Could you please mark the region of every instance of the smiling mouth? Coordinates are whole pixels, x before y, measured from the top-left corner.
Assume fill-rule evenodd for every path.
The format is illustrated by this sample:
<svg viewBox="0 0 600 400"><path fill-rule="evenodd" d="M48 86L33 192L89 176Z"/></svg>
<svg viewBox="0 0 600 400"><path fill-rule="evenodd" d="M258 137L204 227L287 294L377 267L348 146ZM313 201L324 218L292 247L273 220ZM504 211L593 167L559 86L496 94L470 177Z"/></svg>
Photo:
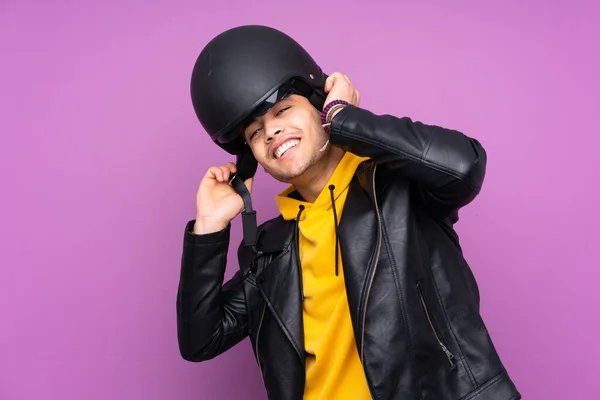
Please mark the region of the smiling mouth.
<svg viewBox="0 0 600 400"><path fill-rule="evenodd" d="M278 159L282 157L289 151L300 143L300 139L289 139L277 148L274 152L274 159Z"/></svg>

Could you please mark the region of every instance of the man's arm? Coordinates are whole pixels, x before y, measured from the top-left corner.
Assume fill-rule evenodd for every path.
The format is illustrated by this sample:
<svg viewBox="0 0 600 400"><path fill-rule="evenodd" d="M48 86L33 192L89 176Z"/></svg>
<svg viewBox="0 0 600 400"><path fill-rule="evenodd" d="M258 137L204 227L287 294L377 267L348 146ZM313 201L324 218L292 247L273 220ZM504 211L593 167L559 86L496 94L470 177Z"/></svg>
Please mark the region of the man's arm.
<svg viewBox="0 0 600 400"><path fill-rule="evenodd" d="M457 131L412 121L410 118L400 118L389 115L376 115L369 111L351 105L345 107L334 116L331 122L330 142L360 156L369 157L377 163L384 163L399 174L415 182L420 186L423 198L435 212L448 216L469 203L478 195L484 180L487 159L485 150L479 142Z"/></svg>
<svg viewBox="0 0 600 400"><path fill-rule="evenodd" d="M185 360L197 362L214 358L235 345L247 336L247 318L245 306L245 299L240 271L223 285L230 235L230 224L223 230L198 236L192 233L195 221L190 221L186 226L177 299L177 328L180 353Z"/></svg>

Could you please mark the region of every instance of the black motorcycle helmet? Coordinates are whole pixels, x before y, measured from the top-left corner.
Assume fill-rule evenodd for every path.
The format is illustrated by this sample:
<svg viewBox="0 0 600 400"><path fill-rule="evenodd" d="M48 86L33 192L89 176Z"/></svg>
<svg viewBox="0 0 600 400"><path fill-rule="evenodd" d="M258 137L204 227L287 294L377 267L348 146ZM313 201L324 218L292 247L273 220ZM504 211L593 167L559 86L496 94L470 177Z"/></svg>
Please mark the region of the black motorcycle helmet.
<svg viewBox="0 0 600 400"><path fill-rule="evenodd" d="M242 134L244 125L253 117L266 113L274 103L290 93L302 95L321 112L326 98L324 87L327 77L306 50L292 38L282 32L270 27L257 25L246 25L230 29L213 38L203 49L195 62L191 79L191 97L195 113L206 132L217 145L236 157L237 172L230 182L245 202L242 216L244 240L256 252L256 216L252 206L250 194L243 182L256 173L257 163Z"/></svg>
<svg viewBox="0 0 600 400"><path fill-rule="evenodd" d="M302 46L289 36L271 27L256 25L234 27L218 35L205 46L197 59L193 69L191 80L191 94L194 110L203 127L216 144L231 154L238 155L244 151L245 143L241 134L244 121L256 113L261 114L267 111L273 103L291 92L305 96L321 112L326 96L323 90L327 76Z"/></svg>

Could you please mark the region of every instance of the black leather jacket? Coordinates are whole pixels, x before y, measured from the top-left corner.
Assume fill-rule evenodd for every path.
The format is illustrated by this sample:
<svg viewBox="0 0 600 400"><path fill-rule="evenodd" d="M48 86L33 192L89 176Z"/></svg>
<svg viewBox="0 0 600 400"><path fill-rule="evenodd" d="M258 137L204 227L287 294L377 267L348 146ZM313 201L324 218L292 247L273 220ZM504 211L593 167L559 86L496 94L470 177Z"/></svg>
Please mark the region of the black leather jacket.
<svg viewBox="0 0 600 400"><path fill-rule="evenodd" d="M373 399L390 400L515 400L521 397L502 364L479 313L479 294L477 284L464 258L453 225L458 219L458 210L472 201L481 189L486 167L486 154L480 143L458 132L387 115L379 116L351 105L339 112L332 121L331 142L369 160L360 165L351 184L338 229L346 286L356 343ZM191 235L194 220L186 225L177 307L179 348L183 359L197 362L214 358L249 335L269 398L279 400L299 400L304 396L305 358L295 223L278 217L260 225L259 251L240 245L238 252L240 271L223 285L229 241L229 229L206 235Z"/></svg>

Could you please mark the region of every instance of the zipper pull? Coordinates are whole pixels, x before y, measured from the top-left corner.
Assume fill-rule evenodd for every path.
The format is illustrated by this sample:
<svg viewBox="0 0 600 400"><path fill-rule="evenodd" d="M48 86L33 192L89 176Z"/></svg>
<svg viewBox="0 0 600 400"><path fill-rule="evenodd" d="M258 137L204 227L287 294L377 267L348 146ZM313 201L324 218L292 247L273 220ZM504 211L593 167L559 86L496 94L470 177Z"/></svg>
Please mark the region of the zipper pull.
<svg viewBox="0 0 600 400"><path fill-rule="evenodd" d="M445 345L441 344L441 347L443 351L446 355L451 366L452 367L454 366L454 362L452 361L454 357L454 356Z"/></svg>

